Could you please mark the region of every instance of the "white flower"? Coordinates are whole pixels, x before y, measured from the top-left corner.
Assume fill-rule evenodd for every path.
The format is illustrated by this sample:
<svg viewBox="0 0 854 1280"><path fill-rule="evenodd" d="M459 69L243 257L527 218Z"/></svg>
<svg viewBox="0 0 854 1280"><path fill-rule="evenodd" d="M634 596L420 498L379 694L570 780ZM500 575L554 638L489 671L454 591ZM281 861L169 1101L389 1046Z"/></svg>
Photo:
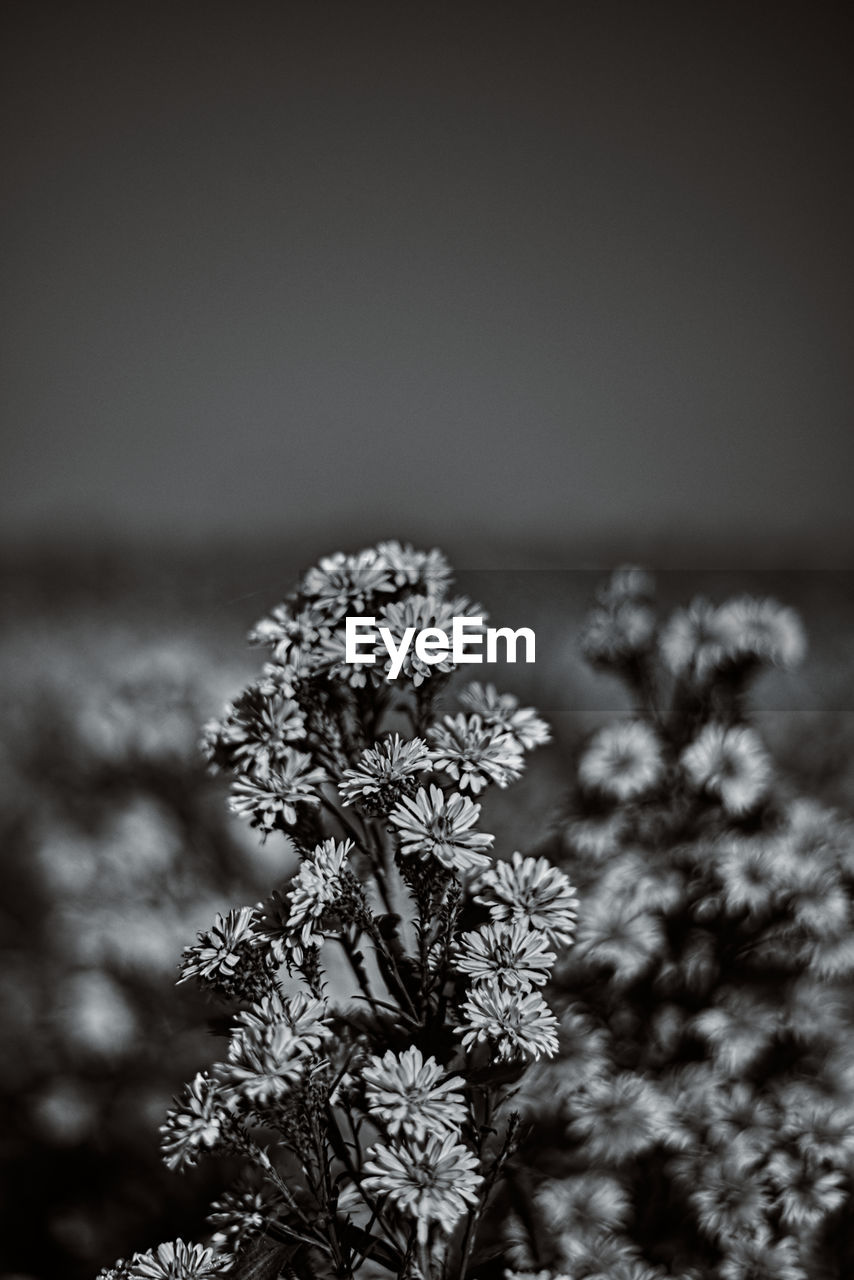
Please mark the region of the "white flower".
<svg viewBox="0 0 854 1280"><path fill-rule="evenodd" d="M772 777L771 766L757 734L749 727L728 727L717 724L707 724L696 739L682 754L681 761L689 780L696 789L705 791L718 798L727 812L735 816L743 816L756 806L766 793Z"/></svg>
<svg viewBox="0 0 854 1280"><path fill-rule="evenodd" d="M704 598L696 598L688 607L676 609L661 633L659 644L662 657L669 670L677 677L689 675L702 682L725 663L728 655L728 639L719 622L718 610Z"/></svg>
<svg viewBox="0 0 854 1280"><path fill-rule="evenodd" d="M299 992L287 999L275 990L238 1013L235 1020L237 1025L235 1035L239 1035L242 1029L254 1036L261 1034L267 1029L286 1025L310 1051L317 1052L323 1043L333 1035L326 1021L328 1008L324 1002Z"/></svg>
<svg viewBox="0 0 854 1280"><path fill-rule="evenodd" d="M830 1213L841 1206L848 1197L844 1184L844 1175L841 1169L817 1169L809 1163L788 1153L779 1150L771 1156L766 1170L776 1194L776 1206L779 1210L784 1226L795 1235L815 1230Z"/></svg>
<svg viewBox="0 0 854 1280"><path fill-rule="evenodd" d="M794 610L783 606L771 599L761 599L745 596L728 601L717 609L717 627L725 638L729 656L734 660L753 658L787 668L792 668L800 664L806 652L806 638L800 619Z"/></svg>
<svg viewBox="0 0 854 1280"><path fill-rule="evenodd" d="M430 754L425 742L417 737L407 741L396 734L363 751L355 768L344 771L339 791L345 804L350 805L359 802L381 811L397 801L404 792L414 785L414 779L430 765Z"/></svg>
<svg viewBox="0 0 854 1280"><path fill-rule="evenodd" d="M582 785L591 790L597 790L609 798L623 803L648 792L662 780L664 767L660 744L652 728L642 721L627 721L603 728L595 734L583 755L578 768L578 776Z"/></svg>
<svg viewBox="0 0 854 1280"><path fill-rule="evenodd" d="M494 1047L500 1060L512 1060L521 1056L536 1059L545 1056L552 1057L558 1051L557 1020L539 993L524 993L504 988L493 980L476 985L462 1007L463 1020L459 1029L465 1047L469 1048L479 1042L488 1042Z"/></svg>
<svg viewBox="0 0 854 1280"><path fill-rule="evenodd" d="M285 665L273 661L263 664L262 673L255 685L259 693L269 697L280 696L290 699L294 697L299 681L299 674L293 666Z"/></svg>
<svg viewBox="0 0 854 1280"><path fill-rule="evenodd" d="M248 1104L263 1107L273 1105L292 1092L294 1086L303 1076L313 1053L312 1041L297 1034L291 1026L284 1024L261 1028L242 1028L232 1037L229 1047L229 1062L215 1064L212 1071L230 1108Z"/></svg>
<svg viewBox="0 0 854 1280"><path fill-rule="evenodd" d="M390 822L400 830L401 853L435 858L448 868L464 872L490 864L490 859L483 851L493 844L494 836L471 831L480 814L480 805L457 793L446 796L438 786L431 785L428 791L421 787L413 798L404 797L390 815Z"/></svg>
<svg viewBox="0 0 854 1280"><path fill-rule="evenodd" d="M474 795L493 782L503 789L521 776L524 766L520 747L512 736L494 727L485 726L478 715L465 716L459 713L456 717L445 716L442 724L431 727L426 734L432 747L431 758L433 767L444 771L459 784L461 790L469 788Z"/></svg>
<svg viewBox="0 0 854 1280"><path fill-rule="evenodd" d="M229 1256L217 1254L212 1250L196 1244L191 1245L179 1240L158 1245L156 1249L135 1256L128 1272L128 1280L216 1280L227 1272L233 1261Z"/></svg>
<svg viewBox="0 0 854 1280"><path fill-rule="evenodd" d="M403 1140L390 1145L378 1143L370 1151L364 1168L367 1175L361 1184L368 1193L387 1200L401 1213L415 1220L419 1243L426 1245L431 1227L435 1224L444 1232L450 1232L458 1220L477 1204L477 1192L483 1181L477 1170L477 1157L451 1135L431 1136L423 1142Z"/></svg>
<svg viewBox="0 0 854 1280"><path fill-rule="evenodd" d="M370 1114L379 1118L391 1135L424 1140L429 1133L437 1135L451 1134L456 1138L468 1115L461 1077L447 1077L433 1056L423 1059L420 1049L413 1046L398 1055L388 1050L383 1057L373 1056L362 1072L366 1085L366 1098Z"/></svg>
<svg viewBox="0 0 854 1280"><path fill-rule="evenodd" d="M676 1119L668 1098L642 1076L631 1071L625 1071L615 1075L590 1075L569 1098L571 1118L567 1133L574 1144L583 1144L585 1156L597 1164L616 1165L641 1154L655 1143L666 1141L674 1132Z"/></svg>
<svg viewBox="0 0 854 1280"><path fill-rule="evenodd" d="M274 608L269 616L258 622L249 634L249 643L266 646L272 649L274 659L279 665L292 667L296 673L303 674L310 671L316 658L316 644L325 629L321 619L306 609L294 616L288 604L282 603Z"/></svg>
<svg viewBox="0 0 854 1280"><path fill-rule="evenodd" d="M506 988L527 991L546 982L556 958L555 953L548 950L546 936L532 930L526 922L490 924L461 935L455 966L460 972L470 975L475 982L496 981Z"/></svg>
<svg viewBox="0 0 854 1280"><path fill-rule="evenodd" d="M204 754L215 770L223 764L240 772L266 773L272 765L286 760L290 744L301 739L305 732L304 716L297 703L283 692L262 692L258 686L250 686L235 702L227 707L222 721L210 721L204 726L201 746Z"/></svg>
<svg viewBox="0 0 854 1280"><path fill-rule="evenodd" d="M773 904L781 885L778 846L763 838L732 838L713 846L715 872L723 887L723 902L731 916L746 912L756 914L769 910Z"/></svg>
<svg viewBox="0 0 854 1280"><path fill-rule="evenodd" d="M410 544L402 544L394 539L377 543L376 552L378 561L386 566L393 576L395 585L399 588L406 587L417 587L429 595L439 598L443 595L451 580L450 566L441 551L435 548L427 552L415 550Z"/></svg>
<svg viewBox="0 0 854 1280"><path fill-rule="evenodd" d="M310 599L313 607L323 618L332 622L338 622L348 614L364 614L372 596L379 592L390 592L395 588L389 569L373 548L351 555L340 553L322 559L317 566L307 570L301 585L302 595Z"/></svg>
<svg viewBox="0 0 854 1280"><path fill-rule="evenodd" d="M603 605L615 605L627 600L640 601L652 601L655 593L655 581L652 574L641 567L633 565L623 565L613 570L609 578L597 591L597 598Z"/></svg>
<svg viewBox="0 0 854 1280"><path fill-rule="evenodd" d="M547 1179L537 1190L535 1199L551 1230L557 1235L567 1232L580 1233L603 1227L613 1230L626 1226L632 1215L632 1206L628 1191L617 1178L609 1174L585 1172L558 1179Z"/></svg>
<svg viewBox="0 0 854 1280"><path fill-rule="evenodd" d="M749 991L725 988L717 993L716 1004L705 1009L694 1017L691 1024L691 1031L707 1045L716 1067L729 1076L742 1076L766 1053L781 1025L781 1013L771 1000L764 1000Z"/></svg>
<svg viewBox="0 0 854 1280"><path fill-rule="evenodd" d="M199 934L197 942L184 950L183 954L179 984L193 978L224 990L236 989L243 979L262 975L265 970L273 970L277 966L266 945L266 939L257 930L260 908L244 906L230 910L225 917L218 913L210 930Z"/></svg>
<svg viewBox="0 0 854 1280"><path fill-rule="evenodd" d="M345 626L341 625L323 634L318 642L316 651L317 663L317 670L322 672L329 679L341 682L355 689L366 687L374 676L375 666L370 662L360 658L349 662L347 658L347 638Z"/></svg>
<svg viewBox="0 0 854 1280"><path fill-rule="evenodd" d="M313 765L311 755L287 748L282 762L273 766L264 775L239 778L233 783L229 805L233 812L251 820L252 824L271 830L280 816L285 825L293 826L297 820L297 806L301 804L316 805L321 801L317 789L327 778L322 768Z"/></svg>
<svg viewBox="0 0 854 1280"><path fill-rule="evenodd" d="M547 1269L542 1269L536 1272L530 1271L519 1271L505 1268L504 1275L504 1280L573 1280L570 1276L565 1273L557 1273Z"/></svg>
<svg viewBox="0 0 854 1280"><path fill-rule="evenodd" d="M516 850L510 862L498 861L478 876L472 888L477 902L488 907L493 921L525 922L529 928L542 932L554 946L569 946L573 940L577 911L577 895L567 876L544 858L524 857Z"/></svg>
<svg viewBox="0 0 854 1280"><path fill-rule="evenodd" d="M168 1112L165 1122L160 1126L161 1146L164 1162L172 1171L195 1165L201 1156L215 1151L222 1144L224 1123L227 1119L228 1108L217 1084L201 1071L185 1088L182 1097L175 1100L175 1107Z"/></svg>
<svg viewBox="0 0 854 1280"><path fill-rule="evenodd" d="M587 897L577 931L576 950L586 963L614 971L612 981L620 985L631 983L649 968L655 956L660 955L664 946L664 933L660 916L644 908L644 904L626 893L613 893L606 890L594 896Z"/></svg>
<svg viewBox="0 0 854 1280"><path fill-rule="evenodd" d="M210 1239L210 1245L218 1252L230 1249L236 1251L243 1250L249 1241L259 1236L281 1208L281 1199L275 1189L264 1185L256 1187L247 1179L243 1179L210 1205L207 1216L207 1223L215 1229Z"/></svg>
<svg viewBox="0 0 854 1280"><path fill-rule="evenodd" d="M755 1280L759 1277L763 1280L808 1280L808 1275L799 1262L799 1253L796 1240L788 1236L774 1243L764 1231L754 1235L749 1230L739 1235L733 1234L726 1241L726 1252L719 1266L720 1280ZM756 1217L747 1220L752 1225Z"/></svg>
<svg viewBox="0 0 854 1280"><path fill-rule="evenodd" d="M389 629L395 647L399 649L405 633L413 627L416 634L425 629L439 629L451 638L454 616L479 616L485 619L485 614L481 606L474 606L465 596L446 600L424 595L411 595L399 601L388 602L376 619L377 630L381 627ZM428 664L418 657L412 643L403 658L402 674L418 687L427 679L439 674L446 674L455 668L451 648L438 663ZM392 659L383 639L379 638L375 650L377 671L389 672ZM474 628L468 632L470 638L474 637Z"/></svg>
<svg viewBox="0 0 854 1280"><path fill-rule="evenodd" d="M550 731L546 722L539 717L533 708L520 708L518 699L511 693L499 694L494 685L471 682L460 693L459 700L468 710L478 715L486 726L493 727L511 736L523 750L529 750L546 743L550 740Z"/></svg>
<svg viewBox="0 0 854 1280"><path fill-rule="evenodd" d="M637 600L628 598L614 601L606 607L596 607L588 616L581 638L582 653L595 666L607 667L629 662L646 654L652 645L656 624L655 614L649 606Z"/></svg>
<svg viewBox="0 0 854 1280"><path fill-rule="evenodd" d="M345 870L353 842L349 839L337 845L334 839L327 839L304 858L298 871L291 881L289 891L290 911L287 923L289 929L300 932L303 946L312 946L319 940L313 934L324 914L342 896L342 874Z"/></svg>
<svg viewBox="0 0 854 1280"><path fill-rule="evenodd" d="M661 653L669 669L677 676L689 675L701 683L723 667L751 660L767 662L786 668L792 668L801 662L806 651L806 640L802 625L796 612L771 600L742 596L715 607L700 597L687 608L676 610L661 635Z"/></svg>

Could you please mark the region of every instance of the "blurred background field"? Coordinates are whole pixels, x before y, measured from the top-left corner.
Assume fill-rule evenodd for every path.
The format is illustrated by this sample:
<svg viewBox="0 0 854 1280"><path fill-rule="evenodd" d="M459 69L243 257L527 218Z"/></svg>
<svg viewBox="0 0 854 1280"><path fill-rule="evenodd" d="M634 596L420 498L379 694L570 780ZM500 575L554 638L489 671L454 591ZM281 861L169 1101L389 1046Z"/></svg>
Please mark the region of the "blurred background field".
<svg viewBox="0 0 854 1280"><path fill-rule="evenodd" d="M2 662L3 717L0 731L4 890L0 1018L7 1225L3 1240L5 1275L80 1280L133 1247L198 1230L212 1184L204 1170L189 1178L168 1173L159 1162L157 1132L172 1094L210 1058L207 1005L174 984L181 949L226 906L255 901L291 870L288 850L274 839L264 846L226 810L223 781L206 775L197 748L200 727L261 663L244 642L246 629L288 591L299 569L334 547L297 548L258 543L228 552L33 553L4 565ZM584 666L576 639L601 572L560 567L557 552L540 568L460 569L457 585L485 607L494 625L533 626L538 646L536 664L470 668L535 705L553 723L554 744L536 754L522 782L485 800L484 824L502 855L536 846L558 821L577 748L587 732L626 706L615 683ZM842 571L679 570L657 574L663 606L703 594L716 601L745 590L797 606L805 621L812 646L800 672L765 674L754 700L766 742L795 787L854 813L854 575Z"/></svg>

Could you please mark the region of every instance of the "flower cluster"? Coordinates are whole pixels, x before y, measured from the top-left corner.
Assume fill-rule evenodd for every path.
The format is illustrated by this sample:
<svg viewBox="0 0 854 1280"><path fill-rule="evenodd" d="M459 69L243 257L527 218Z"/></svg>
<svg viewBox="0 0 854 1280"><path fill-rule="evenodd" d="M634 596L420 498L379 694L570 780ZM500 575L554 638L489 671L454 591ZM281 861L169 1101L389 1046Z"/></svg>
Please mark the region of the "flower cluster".
<svg viewBox="0 0 854 1280"><path fill-rule="evenodd" d="M202 1279L237 1263L237 1274L353 1275L382 1265L394 1274L427 1280L466 1270L519 1132L510 1089L533 1063L558 1051L557 1020L543 993L551 972L574 938L578 904L568 877L541 857L493 858L494 836L479 829L483 793L519 779L529 750L548 741L549 729L534 711L491 686L473 682L459 691L458 710L443 705L455 667L451 652L429 665L408 651L392 682L385 648L372 663L345 662L345 618L368 613L400 643L412 627L451 630L453 616L472 611L467 599L449 596L450 573L442 555L386 541L364 551L327 557L304 574L296 591L254 626L249 639L269 652L261 675L203 730L202 748L210 768L230 778L230 807L267 838L278 833L297 868L261 902L222 913L183 955L180 981L193 980L228 1004L217 1030L229 1034L223 1054L188 1085L161 1127L163 1159L175 1171L222 1154L245 1163L242 1178L211 1207L206 1245L165 1245L133 1262L134 1274Z"/></svg>
<svg viewBox="0 0 854 1280"><path fill-rule="evenodd" d="M845 1242L854 1141L854 1025L846 992L854 975L854 871L851 826L812 802L796 799L779 780L749 713L748 680L766 663L791 668L805 652L801 624L793 612L768 600L735 599L717 606L700 599L659 622L648 574L620 570L599 595L583 641L593 665L621 675L636 704L632 716L597 730L580 750L570 816L547 849L560 853L582 902L572 950L559 962L552 992L561 1057L537 1068L522 1087L531 1133L527 1154L532 1186L506 1229L514 1268L575 1276L795 1280L850 1273ZM494 920L516 917L493 906L516 868L504 863L483 875ZM559 872L543 862L541 906L532 895L530 915L548 929L548 886ZM554 910L572 909L558 894Z"/></svg>

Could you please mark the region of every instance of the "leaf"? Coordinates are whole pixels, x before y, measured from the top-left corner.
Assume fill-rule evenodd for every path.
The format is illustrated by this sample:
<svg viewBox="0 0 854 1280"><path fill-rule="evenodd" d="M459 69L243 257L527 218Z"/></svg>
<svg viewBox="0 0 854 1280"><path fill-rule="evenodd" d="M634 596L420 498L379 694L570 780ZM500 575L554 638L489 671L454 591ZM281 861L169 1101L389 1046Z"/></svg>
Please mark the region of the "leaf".
<svg viewBox="0 0 854 1280"><path fill-rule="evenodd" d="M403 1263L403 1257L400 1251L392 1247L386 1242L370 1234L363 1228L348 1220L344 1222L338 1221L337 1228L339 1237L366 1257L371 1257L392 1271L399 1271Z"/></svg>

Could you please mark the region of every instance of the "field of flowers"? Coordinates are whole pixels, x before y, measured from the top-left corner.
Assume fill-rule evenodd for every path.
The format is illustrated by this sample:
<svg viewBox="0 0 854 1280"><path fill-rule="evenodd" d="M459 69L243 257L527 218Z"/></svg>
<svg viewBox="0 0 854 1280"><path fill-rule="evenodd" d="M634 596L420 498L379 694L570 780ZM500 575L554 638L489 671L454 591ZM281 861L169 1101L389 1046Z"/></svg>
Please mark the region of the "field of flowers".
<svg viewBox="0 0 854 1280"><path fill-rule="evenodd" d="M643 573L461 570L452 585L445 559L386 544L366 557L322 563L303 575L287 611L276 607L298 579L297 565L274 555L128 563L45 560L9 567L5 597L0 785L6 878L0 1006L6 1218L0 1276L39 1280L118 1277L432 1276L652 1277L794 1280L845 1276L854 1268L845 1226L854 1157L854 1043L851 1026L854 763L854 591L846 574L662 573L655 589ZM462 610L458 593L482 602L493 623L537 630L537 664L456 671L410 665L394 698L379 674L343 667L336 631L345 611L384 613L395 628Z"/></svg>

